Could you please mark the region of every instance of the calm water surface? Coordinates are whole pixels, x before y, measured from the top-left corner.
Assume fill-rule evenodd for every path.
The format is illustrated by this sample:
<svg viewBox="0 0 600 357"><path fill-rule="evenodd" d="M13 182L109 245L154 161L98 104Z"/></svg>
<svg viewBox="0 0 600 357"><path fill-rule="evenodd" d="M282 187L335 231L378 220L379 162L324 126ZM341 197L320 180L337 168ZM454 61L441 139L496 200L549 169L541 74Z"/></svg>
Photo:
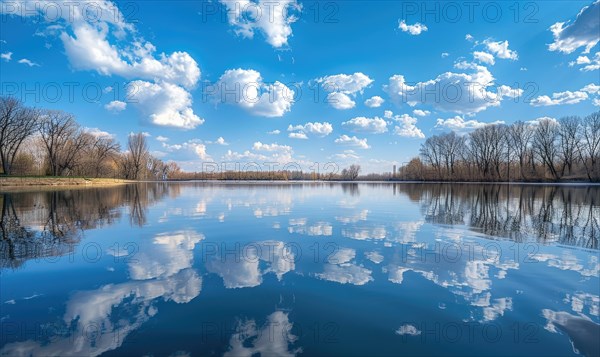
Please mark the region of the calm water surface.
<svg viewBox="0 0 600 357"><path fill-rule="evenodd" d="M538 355L542 356L600 355L600 284L599 279L600 187L574 186L400 184L245 184L167 183L70 190L2 193L0 236L0 307L1 329L0 355L68 356L125 355L183 356L404 355Z"/></svg>

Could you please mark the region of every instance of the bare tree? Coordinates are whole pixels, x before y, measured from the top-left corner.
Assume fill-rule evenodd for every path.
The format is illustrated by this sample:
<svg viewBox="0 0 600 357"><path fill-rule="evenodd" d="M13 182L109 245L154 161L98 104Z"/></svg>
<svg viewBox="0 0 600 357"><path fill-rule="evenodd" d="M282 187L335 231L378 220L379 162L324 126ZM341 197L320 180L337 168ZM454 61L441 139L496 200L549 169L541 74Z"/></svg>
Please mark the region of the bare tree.
<svg viewBox="0 0 600 357"><path fill-rule="evenodd" d="M111 137L105 136L99 136L94 139L92 146L92 156L94 164L95 177L99 177L102 173L103 168L105 164L105 161L112 158L114 161L120 149L120 145Z"/></svg>
<svg viewBox="0 0 600 357"><path fill-rule="evenodd" d="M579 157L579 148L578 135L580 131L579 129L581 124L581 118L577 116L567 116L560 119L559 122L558 132L560 148L560 154L564 163L561 173L563 175L565 174L565 170L568 169L568 174L572 174L573 165Z"/></svg>
<svg viewBox="0 0 600 357"><path fill-rule="evenodd" d="M0 97L0 159L2 166L3 174L11 174L11 169L21 146L25 140L36 132L39 126L39 112L33 109L24 107L21 102L13 98Z"/></svg>
<svg viewBox="0 0 600 357"><path fill-rule="evenodd" d="M73 173L78 164L84 149L88 147L94 139L90 134L84 132L79 125L75 121L72 115L61 111L55 111L52 110L43 112L40 131L47 153L47 157L50 173L55 176Z"/></svg>
<svg viewBox="0 0 600 357"><path fill-rule="evenodd" d="M547 119L540 120L536 128L533 138L533 148L541 160L543 165L546 166L555 180L560 179L560 173L562 170L560 169L561 163L559 163L559 154L557 146L557 142L559 134L559 125L554 121Z"/></svg>
<svg viewBox="0 0 600 357"><path fill-rule="evenodd" d="M484 179L500 179L500 165L504 151L503 148L506 131L504 127L499 125L487 125L474 131L469 135L470 151L476 165Z"/></svg>
<svg viewBox="0 0 600 357"><path fill-rule="evenodd" d="M439 137L439 146L441 150L440 154L443 159L447 175L449 175L450 179L454 179L456 162L460 155L461 151L465 149L465 138L456 134L455 132L449 132L451 133L444 134Z"/></svg>
<svg viewBox="0 0 600 357"><path fill-rule="evenodd" d="M524 167L526 164L526 160L530 145L534 132L532 129L531 125L525 123L521 121L513 123L509 128L508 132L509 140L509 145L518 158L519 168L520 175L521 179L525 179Z"/></svg>
<svg viewBox="0 0 600 357"><path fill-rule="evenodd" d="M352 181L357 179L361 170L361 169L360 165L352 164L351 166L346 169L343 169L341 175L343 180L347 180Z"/></svg>
<svg viewBox="0 0 600 357"><path fill-rule="evenodd" d="M581 133L582 143L580 153L581 159L584 165L588 179L591 180L600 180L600 111L587 115L583 120L581 128Z"/></svg>
<svg viewBox="0 0 600 357"><path fill-rule="evenodd" d="M426 163L430 164L434 169L437 173L438 179L441 178L441 160L442 162L441 153L441 142L438 136L434 136L429 138L422 144L420 149L420 153Z"/></svg>
<svg viewBox="0 0 600 357"><path fill-rule="evenodd" d="M129 136L128 142L129 156L131 168L131 179L141 179L142 170L146 165L149 154L147 146L146 138L143 133L137 133Z"/></svg>

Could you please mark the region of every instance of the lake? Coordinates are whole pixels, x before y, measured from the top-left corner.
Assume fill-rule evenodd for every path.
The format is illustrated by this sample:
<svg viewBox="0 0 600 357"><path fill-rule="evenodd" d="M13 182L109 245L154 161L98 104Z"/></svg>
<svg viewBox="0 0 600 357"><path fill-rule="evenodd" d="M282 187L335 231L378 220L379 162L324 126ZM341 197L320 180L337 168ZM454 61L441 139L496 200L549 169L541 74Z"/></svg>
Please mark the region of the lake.
<svg viewBox="0 0 600 357"><path fill-rule="evenodd" d="M344 183L189 183L145 183L110 187L2 193L0 298L1 337L0 355L154 356L291 356L295 355L400 356L460 355L483 356L519 355L538 356L600 355L600 283L599 278L600 186Z"/></svg>

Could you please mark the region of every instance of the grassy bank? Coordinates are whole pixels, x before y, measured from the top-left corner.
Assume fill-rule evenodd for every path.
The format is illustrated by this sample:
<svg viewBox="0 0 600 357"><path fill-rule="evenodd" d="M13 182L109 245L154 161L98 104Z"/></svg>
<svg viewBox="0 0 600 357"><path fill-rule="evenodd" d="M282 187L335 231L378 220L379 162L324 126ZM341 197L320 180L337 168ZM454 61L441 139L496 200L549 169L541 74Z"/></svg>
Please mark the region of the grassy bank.
<svg viewBox="0 0 600 357"><path fill-rule="evenodd" d="M134 181L118 179L104 178L65 177L38 176L34 177L30 176L16 177L18 176L2 177L0 175L0 190L5 190L15 188L53 187L73 186L76 187L99 186L107 186L124 184L134 182Z"/></svg>

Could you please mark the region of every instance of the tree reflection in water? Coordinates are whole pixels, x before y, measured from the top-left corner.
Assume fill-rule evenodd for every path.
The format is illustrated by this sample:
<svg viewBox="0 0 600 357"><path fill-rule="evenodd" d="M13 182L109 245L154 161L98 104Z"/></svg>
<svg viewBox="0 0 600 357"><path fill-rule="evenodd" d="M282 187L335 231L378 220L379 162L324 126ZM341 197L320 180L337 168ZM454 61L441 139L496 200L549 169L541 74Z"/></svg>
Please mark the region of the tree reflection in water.
<svg viewBox="0 0 600 357"><path fill-rule="evenodd" d="M517 242L521 242L533 239L541 243L555 243L585 247L591 249L598 249L598 241L600 237L600 186L514 185L437 184L399 184L396 188L414 201L419 201L426 222L443 225L464 225L487 236L508 238Z"/></svg>
<svg viewBox="0 0 600 357"><path fill-rule="evenodd" d="M18 268L28 260L63 256L72 252L83 236L83 231L110 225L120 219L122 214L121 207L128 205L130 224L140 226L146 225L146 215L147 207L168 195L175 197L179 195L179 185L157 184L139 184L105 188L91 188L68 190L54 190L30 192L6 192L0 194L1 213L0 220L0 268Z"/></svg>

